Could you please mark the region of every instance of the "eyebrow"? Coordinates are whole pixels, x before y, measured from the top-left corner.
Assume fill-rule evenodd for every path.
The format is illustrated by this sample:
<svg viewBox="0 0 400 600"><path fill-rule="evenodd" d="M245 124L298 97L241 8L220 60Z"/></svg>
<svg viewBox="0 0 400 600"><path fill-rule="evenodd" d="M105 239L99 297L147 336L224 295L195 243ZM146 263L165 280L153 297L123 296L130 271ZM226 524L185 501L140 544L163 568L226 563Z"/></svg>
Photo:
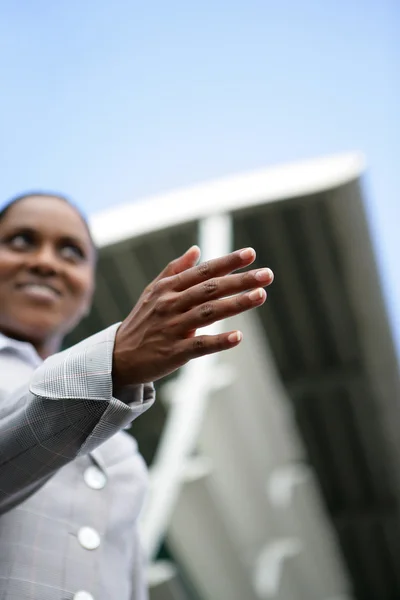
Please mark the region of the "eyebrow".
<svg viewBox="0 0 400 600"><path fill-rule="evenodd" d="M19 224L11 225L6 229L5 233L6 235L22 233L27 233L40 236L40 232L34 227L30 225ZM78 237L73 234L64 234L58 237L63 242L71 243L77 245L90 248L92 245L91 240Z"/></svg>
<svg viewBox="0 0 400 600"><path fill-rule="evenodd" d="M89 240L85 240L81 238L79 238L73 235L63 235L58 238L64 242L71 243L81 246L91 246Z"/></svg>

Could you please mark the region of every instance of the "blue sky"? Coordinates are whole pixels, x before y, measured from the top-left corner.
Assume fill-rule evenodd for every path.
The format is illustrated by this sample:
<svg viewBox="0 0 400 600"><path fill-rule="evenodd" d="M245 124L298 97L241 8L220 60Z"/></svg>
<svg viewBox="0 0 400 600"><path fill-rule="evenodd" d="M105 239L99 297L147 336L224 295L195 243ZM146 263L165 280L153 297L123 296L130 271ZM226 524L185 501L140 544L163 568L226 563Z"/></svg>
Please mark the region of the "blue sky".
<svg viewBox="0 0 400 600"><path fill-rule="evenodd" d="M399 79L400 65L400 5L398 1L290 0L279 3L266 0L185 2L178 0L145 2L92 0L61 2L21 0L0 5L0 68L2 87L0 102L0 200L31 188L48 188L69 193L87 212L200 181L279 162L356 149L365 152L370 166L365 184L367 203L393 325L400 349L400 278L398 273L400 204L399 195L400 172Z"/></svg>

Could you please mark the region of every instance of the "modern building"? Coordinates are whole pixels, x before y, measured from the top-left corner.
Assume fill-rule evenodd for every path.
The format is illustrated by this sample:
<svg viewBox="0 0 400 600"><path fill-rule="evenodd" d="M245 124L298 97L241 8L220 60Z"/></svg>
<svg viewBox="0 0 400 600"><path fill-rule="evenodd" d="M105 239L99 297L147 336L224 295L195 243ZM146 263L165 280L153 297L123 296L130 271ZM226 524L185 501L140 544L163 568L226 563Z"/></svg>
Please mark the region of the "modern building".
<svg viewBox="0 0 400 600"><path fill-rule="evenodd" d="M250 245L257 250L257 265L270 266L276 274L265 306L213 329L239 327L245 335L242 344L234 350L191 362L176 375L158 385L158 403L133 424L132 430L151 469L151 493L142 518L143 541L151 563L149 574L152 600L391 600L400 599L400 436L399 371L364 207L362 180L364 165L361 156L350 154L269 168L111 209L92 218L93 234L100 248L97 291L93 311L69 339L70 344L126 316L148 282L170 261L194 243L199 243L205 260Z"/></svg>

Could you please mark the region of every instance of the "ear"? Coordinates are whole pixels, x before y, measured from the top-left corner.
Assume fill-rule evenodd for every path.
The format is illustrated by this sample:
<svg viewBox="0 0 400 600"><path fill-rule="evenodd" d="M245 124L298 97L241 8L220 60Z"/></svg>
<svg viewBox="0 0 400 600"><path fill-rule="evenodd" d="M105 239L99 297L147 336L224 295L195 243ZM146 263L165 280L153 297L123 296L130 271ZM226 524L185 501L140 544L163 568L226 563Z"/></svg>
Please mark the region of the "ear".
<svg viewBox="0 0 400 600"><path fill-rule="evenodd" d="M91 311L92 305L91 303L84 309L82 317L84 318L88 317Z"/></svg>
<svg viewBox="0 0 400 600"><path fill-rule="evenodd" d="M86 318L90 313L92 309L95 290L95 287L94 280L92 286L88 292L85 302L81 308L81 318Z"/></svg>

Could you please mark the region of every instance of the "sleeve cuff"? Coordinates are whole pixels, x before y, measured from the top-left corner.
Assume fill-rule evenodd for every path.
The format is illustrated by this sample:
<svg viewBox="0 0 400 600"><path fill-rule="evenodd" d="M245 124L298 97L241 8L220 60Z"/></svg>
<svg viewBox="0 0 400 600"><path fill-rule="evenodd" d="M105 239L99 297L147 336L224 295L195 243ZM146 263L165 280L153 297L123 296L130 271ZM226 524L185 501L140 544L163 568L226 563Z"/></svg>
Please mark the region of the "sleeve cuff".
<svg viewBox="0 0 400 600"><path fill-rule="evenodd" d="M80 400L84 401L88 408L92 403L103 402L108 403L102 416L95 426L82 448L80 453L89 451L118 430L128 426L138 416L147 410L153 403L155 399L155 392L153 384L143 384L132 386L128 386L119 393L117 398L113 396L112 371L112 360L116 333L121 323L118 323L86 339L74 346L50 357L34 372L30 384L30 392L38 397L56 401Z"/></svg>
<svg viewBox="0 0 400 600"><path fill-rule="evenodd" d="M108 328L88 338L68 349L50 357L35 371L30 384L30 391L38 396L56 400L81 398L89 400L110 401L113 397L112 372L112 360L116 333L121 323L116 323ZM119 399L129 404L139 405L154 401L154 386L149 384L132 386L127 386L119 395Z"/></svg>

